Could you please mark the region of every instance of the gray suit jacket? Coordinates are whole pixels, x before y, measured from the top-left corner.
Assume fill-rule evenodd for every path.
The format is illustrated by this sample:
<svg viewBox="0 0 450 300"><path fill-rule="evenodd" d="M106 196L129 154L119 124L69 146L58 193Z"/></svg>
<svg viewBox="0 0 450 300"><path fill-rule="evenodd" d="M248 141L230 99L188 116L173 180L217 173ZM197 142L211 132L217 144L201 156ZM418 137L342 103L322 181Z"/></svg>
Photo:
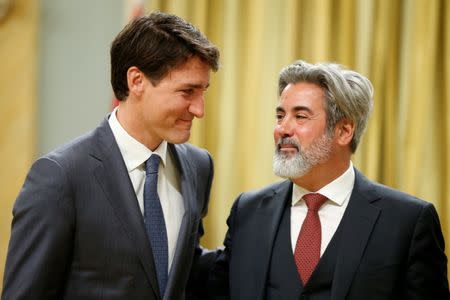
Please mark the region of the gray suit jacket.
<svg viewBox="0 0 450 300"><path fill-rule="evenodd" d="M355 183L349 203L340 225L341 234L331 293L331 300L355 299L353 300L368 299L380 300L387 299L434 299L445 300L449 299L449 290L447 276L447 260L444 250L444 241L438 217L433 205L403 193L369 181L362 174L355 170L356 174ZM260 190L241 194L234 203L228 222L229 229L224 244L226 249L220 255L216 267L210 275L209 295L208 299L228 299L220 296L230 293L229 299L250 299L259 300L266 299L267 279L273 246L285 205L293 185L290 181L283 181ZM304 288L303 293L304 299L321 299L320 290L311 290ZM288 294L289 290L282 293Z"/></svg>
<svg viewBox="0 0 450 300"><path fill-rule="evenodd" d="M95 130L37 160L31 168L14 206L12 229L6 264L2 299L125 299L159 299L159 292L152 252L134 190L120 152L106 118ZM192 264L200 252L199 239L203 234L202 218L206 213L213 174L213 164L210 156L206 151L187 144L169 145L169 150L173 156L180 174L181 187L185 210L180 229L178 242L164 299L185 299L187 284Z"/></svg>

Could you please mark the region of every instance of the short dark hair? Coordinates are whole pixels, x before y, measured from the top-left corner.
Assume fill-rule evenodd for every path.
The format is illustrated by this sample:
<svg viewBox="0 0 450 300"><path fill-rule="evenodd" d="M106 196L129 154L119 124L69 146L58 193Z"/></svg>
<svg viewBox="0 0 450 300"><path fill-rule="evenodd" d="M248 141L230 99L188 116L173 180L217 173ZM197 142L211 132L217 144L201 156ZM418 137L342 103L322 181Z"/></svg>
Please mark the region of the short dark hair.
<svg viewBox="0 0 450 300"><path fill-rule="evenodd" d="M134 66L140 69L149 79L155 85L174 68L182 64L192 57L196 56L211 67L212 71L217 71L219 67L219 49L213 44L193 25L178 16L157 11L146 16L138 17L123 28L112 43L110 51L111 61L111 84L117 100L124 100L128 95L127 72L130 67Z"/></svg>

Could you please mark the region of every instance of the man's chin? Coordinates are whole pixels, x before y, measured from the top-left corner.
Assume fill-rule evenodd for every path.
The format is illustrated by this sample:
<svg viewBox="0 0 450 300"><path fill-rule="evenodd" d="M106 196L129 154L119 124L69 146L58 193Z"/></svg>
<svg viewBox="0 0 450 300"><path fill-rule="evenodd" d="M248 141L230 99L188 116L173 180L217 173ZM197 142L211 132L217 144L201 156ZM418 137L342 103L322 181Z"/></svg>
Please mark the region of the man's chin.
<svg viewBox="0 0 450 300"><path fill-rule="evenodd" d="M276 176L287 179L294 179L299 178L305 175L306 172L304 172L297 170L279 169L273 168L273 171Z"/></svg>
<svg viewBox="0 0 450 300"><path fill-rule="evenodd" d="M273 165L273 171L275 175L281 177L281 178L294 179L304 176L311 169L306 167L301 167L301 162L299 162L295 155L290 157L286 157L278 153L274 156Z"/></svg>
<svg viewBox="0 0 450 300"><path fill-rule="evenodd" d="M188 142L188 141L190 137L190 130L186 130L185 132L179 132L167 138L167 142L174 144L180 144Z"/></svg>
<svg viewBox="0 0 450 300"><path fill-rule="evenodd" d="M291 150L293 151L278 151L276 155L281 159L288 163L295 158L298 153L298 152Z"/></svg>

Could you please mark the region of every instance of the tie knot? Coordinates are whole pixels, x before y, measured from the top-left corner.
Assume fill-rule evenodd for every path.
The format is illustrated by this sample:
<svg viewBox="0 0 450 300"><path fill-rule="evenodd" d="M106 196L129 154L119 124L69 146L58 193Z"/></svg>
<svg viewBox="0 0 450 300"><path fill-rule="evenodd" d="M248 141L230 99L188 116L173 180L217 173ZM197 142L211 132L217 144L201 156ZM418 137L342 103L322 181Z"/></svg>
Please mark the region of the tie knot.
<svg viewBox="0 0 450 300"><path fill-rule="evenodd" d="M146 162L146 175L157 173L158 173L158 171L160 159L159 155L153 154L152 154L148 160Z"/></svg>
<svg viewBox="0 0 450 300"><path fill-rule="evenodd" d="M323 195L318 193L312 193L308 194L304 194L303 198L308 208L308 210L318 211L321 206L325 203L327 199L328 198Z"/></svg>

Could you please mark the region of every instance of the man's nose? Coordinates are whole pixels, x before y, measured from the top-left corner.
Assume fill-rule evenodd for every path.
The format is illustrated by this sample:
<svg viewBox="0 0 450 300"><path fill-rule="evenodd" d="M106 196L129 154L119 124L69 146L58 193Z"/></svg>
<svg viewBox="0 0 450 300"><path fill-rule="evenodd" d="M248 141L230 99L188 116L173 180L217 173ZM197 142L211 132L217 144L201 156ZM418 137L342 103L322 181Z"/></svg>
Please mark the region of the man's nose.
<svg viewBox="0 0 450 300"><path fill-rule="evenodd" d="M192 114L197 118L202 118L204 115L204 104L205 102L204 95L200 95L192 101L189 107L189 112Z"/></svg>
<svg viewBox="0 0 450 300"><path fill-rule="evenodd" d="M286 119L284 119L277 125L276 129L278 132L279 136L284 137L291 137L293 134L293 127L290 121Z"/></svg>

